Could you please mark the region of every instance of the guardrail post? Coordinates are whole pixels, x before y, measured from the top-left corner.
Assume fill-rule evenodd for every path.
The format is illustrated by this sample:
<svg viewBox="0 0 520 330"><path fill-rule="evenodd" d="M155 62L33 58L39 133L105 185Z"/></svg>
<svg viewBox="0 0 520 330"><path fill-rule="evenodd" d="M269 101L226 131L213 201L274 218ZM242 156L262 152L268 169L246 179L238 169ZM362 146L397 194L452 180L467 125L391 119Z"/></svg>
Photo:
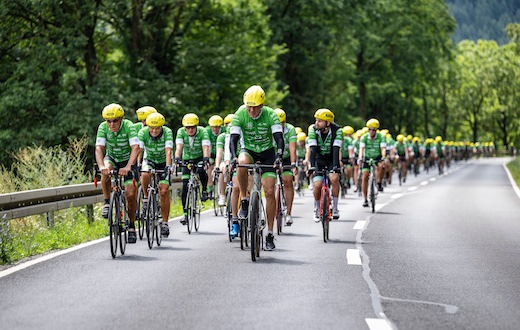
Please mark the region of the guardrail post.
<svg viewBox="0 0 520 330"><path fill-rule="evenodd" d="M47 225L49 228L53 227L53 211L49 211L45 213L47 214L46 215Z"/></svg>
<svg viewBox="0 0 520 330"><path fill-rule="evenodd" d="M91 224L94 222L94 216L93 205L91 204L89 205L87 205L87 215L88 223Z"/></svg>

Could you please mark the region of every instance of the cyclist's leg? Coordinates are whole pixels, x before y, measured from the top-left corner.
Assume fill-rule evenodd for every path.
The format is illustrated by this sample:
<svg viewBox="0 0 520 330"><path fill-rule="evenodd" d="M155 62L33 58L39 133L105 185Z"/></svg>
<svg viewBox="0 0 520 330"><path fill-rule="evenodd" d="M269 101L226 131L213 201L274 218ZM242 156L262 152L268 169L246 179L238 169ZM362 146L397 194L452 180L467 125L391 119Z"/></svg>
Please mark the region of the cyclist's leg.
<svg viewBox="0 0 520 330"><path fill-rule="evenodd" d="M330 173L329 178L331 182L332 199L333 217L337 219L338 217L339 219L338 201L339 195L340 190L339 175L338 173Z"/></svg>
<svg viewBox="0 0 520 330"><path fill-rule="evenodd" d="M321 189L323 181L323 175L321 171L318 171L314 173L312 180L313 185L314 207L314 215L313 220L317 223L321 222L320 221L320 209Z"/></svg>
<svg viewBox="0 0 520 330"><path fill-rule="evenodd" d="M365 161L362 166L362 190L364 198L364 202L363 206L369 207L368 206L367 196L368 194L368 179L370 171L370 168L367 162Z"/></svg>
<svg viewBox="0 0 520 330"><path fill-rule="evenodd" d="M236 169L238 185L242 198L240 202L240 210L241 208L240 217L246 219L248 210L248 193L247 195L249 179L248 178L248 170L242 167L238 167ZM238 158L238 164L241 165L248 164L252 164L253 160L252 156L246 151L241 151L241 152Z"/></svg>
<svg viewBox="0 0 520 330"><path fill-rule="evenodd" d="M191 175L189 169L183 166L182 171L182 185L181 196L181 200L183 211L183 217L180 222L183 224L187 224L186 223L188 212L186 208L186 203L188 188L188 183Z"/></svg>
<svg viewBox="0 0 520 330"><path fill-rule="evenodd" d="M208 182L212 180L210 180L208 179L208 175L206 171L203 167L198 166L197 168L197 172L199 176L202 188L202 194L201 198L203 202L204 201L206 200L208 195L207 194Z"/></svg>

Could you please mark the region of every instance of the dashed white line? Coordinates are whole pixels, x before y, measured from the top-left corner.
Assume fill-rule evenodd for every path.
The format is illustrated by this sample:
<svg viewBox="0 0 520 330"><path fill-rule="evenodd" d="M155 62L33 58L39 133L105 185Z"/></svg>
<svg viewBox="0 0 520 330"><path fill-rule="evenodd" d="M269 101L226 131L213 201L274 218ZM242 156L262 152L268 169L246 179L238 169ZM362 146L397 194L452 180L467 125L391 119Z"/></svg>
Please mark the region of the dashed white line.
<svg viewBox="0 0 520 330"><path fill-rule="evenodd" d="M392 199L397 199L403 196L403 195L402 193L398 193L391 196Z"/></svg>
<svg viewBox="0 0 520 330"><path fill-rule="evenodd" d="M430 182L426 181L423 181L419 184L423 186L428 184Z"/></svg>
<svg viewBox="0 0 520 330"><path fill-rule="evenodd" d="M359 249L347 249L346 255L347 261L349 265L362 265Z"/></svg>
<svg viewBox="0 0 520 330"><path fill-rule="evenodd" d="M392 328L391 324L385 319L366 318L365 320L370 330L391 330Z"/></svg>
<svg viewBox="0 0 520 330"><path fill-rule="evenodd" d="M410 191L414 191L419 188L417 186L413 186L411 187L410 187L406 190Z"/></svg>
<svg viewBox="0 0 520 330"><path fill-rule="evenodd" d="M360 230L365 228L366 222L367 221L359 220L358 222L357 220L353 228L355 230Z"/></svg>
<svg viewBox="0 0 520 330"><path fill-rule="evenodd" d="M436 181L436 178L433 177L428 180L432 182Z"/></svg>

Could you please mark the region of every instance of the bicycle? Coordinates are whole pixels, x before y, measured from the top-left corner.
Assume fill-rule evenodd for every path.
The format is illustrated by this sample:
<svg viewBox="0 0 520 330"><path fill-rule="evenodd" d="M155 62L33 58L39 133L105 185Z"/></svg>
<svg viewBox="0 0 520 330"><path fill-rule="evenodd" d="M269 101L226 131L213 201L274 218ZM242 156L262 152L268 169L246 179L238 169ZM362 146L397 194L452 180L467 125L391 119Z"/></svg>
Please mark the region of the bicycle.
<svg viewBox="0 0 520 330"><path fill-rule="evenodd" d="M245 229L246 226L242 225L243 234L247 234L248 230L250 236L251 256L253 263L260 255L260 249L263 248L263 229L265 228L266 220L266 216L261 193L261 170L267 168L273 168L272 165L262 165L258 163L253 164L240 164L236 166L246 168L253 176L253 187L249 195L248 220L249 228Z"/></svg>
<svg viewBox="0 0 520 330"><path fill-rule="evenodd" d="M160 200L160 192L159 187L160 175L164 174L165 170L157 170L152 168L148 171L150 174L150 182L148 188L148 202L146 210L144 210L144 216L146 228L146 234L149 248L152 249L154 240L156 241L157 246L160 246L162 239L161 230L162 222L162 218ZM170 179L168 175L168 181Z"/></svg>
<svg viewBox="0 0 520 330"><path fill-rule="evenodd" d="M215 168L215 169L212 174L213 190L213 194L211 197L213 201L213 205L214 211L215 216L221 215L222 216L224 215L224 211L226 207L225 205L221 207L218 203L218 196L220 192L220 187L219 178L222 173L219 168Z"/></svg>
<svg viewBox="0 0 520 330"><path fill-rule="evenodd" d="M298 163L298 178L296 187L295 191L297 192L300 197L304 196L304 182L306 179L306 169L301 165L301 161L299 158Z"/></svg>
<svg viewBox="0 0 520 330"><path fill-rule="evenodd" d="M277 235L281 235L283 226L287 226L286 219L287 221L287 205L285 196L284 187L282 176L283 170L292 170L291 166L283 166L283 169L277 168L276 173L275 193L276 205L276 214L275 212L277 223Z"/></svg>
<svg viewBox="0 0 520 330"><path fill-rule="evenodd" d="M184 207L188 214L186 223L189 235L193 230L193 226L197 232L200 225L200 213L203 208L201 198L201 183L200 178L197 172L197 169L203 166L190 161L182 161L180 165L182 167L187 167L190 171L190 178L187 185L187 190L186 199ZM177 176L177 168L175 171Z"/></svg>
<svg viewBox="0 0 520 330"><path fill-rule="evenodd" d="M346 172L345 174L346 168L345 164L341 166L340 181L340 191L341 197L343 200L346 196L348 188L347 177Z"/></svg>
<svg viewBox="0 0 520 330"><path fill-rule="evenodd" d="M322 177L323 175L322 187L321 187L319 207L320 221L322 224L323 239L326 244L329 237L329 225L332 218L332 211L331 194L330 185L329 172L327 168L326 168L321 171Z"/></svg>
<svg viewBox="0 0 520 330"><path fill-rule="evenodd" d="M135 220L136 226L136 230L138 231L139 239L142 240L144 236L145 230L145 223L142 210L142 204L143 194L142 185L140 184L138 188L137 206L136 215L136 222Z"/></svg>
<svg viewBox="0 0 520 330"><path fill-rule="evenodd" d="M124 189L120 188L124 186L124 176L119 175L119 169L114 169L109 172L112 179L112 187L110 195L108 222L110 237L110 247L112 258L116 257L118 245L120 250L121 255L124 255L128 238L127 234L129 225L129 221L127 205ZM94 169L94 184L97 188L97 175L101 172L96 165Z"/></svg>
<svg viewBox="0 0 520 330"><path fill-rule="evenodd" d="M372 213L376 212L375 211L375 208L376 200L378 192L376 186L376 168L377 164L376 160L372 159L368 159L368 164L370 168L368 181L369 197Z"/></svg>

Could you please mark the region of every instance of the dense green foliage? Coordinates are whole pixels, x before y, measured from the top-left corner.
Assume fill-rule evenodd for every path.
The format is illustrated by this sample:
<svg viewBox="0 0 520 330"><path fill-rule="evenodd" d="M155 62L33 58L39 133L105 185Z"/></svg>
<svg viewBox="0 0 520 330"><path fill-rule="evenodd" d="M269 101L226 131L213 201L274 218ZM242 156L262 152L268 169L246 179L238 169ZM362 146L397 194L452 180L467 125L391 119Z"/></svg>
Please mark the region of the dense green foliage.
<svg viewBox="0 0 520 330"><path fill-rule="evenodd" d="M458 26L453 36L453 41L458 42L467 39L477 41L480 39L493 40L500 44L506 44L508 41L505 31L506 26L511 23L520 22L520 2L517 0L496 0L492 1L486 0L446 0L452 14L456 20Z"/></svg>
<svg viewBox="0 0 520 330"><path fill-rule="evenodd" d="M91 164L95 134L104 105L114 102L122 104L129 118L135 120L135 110L142 105L154 105L167 119L167 124L174 129L178 127L183 114L193 111L200 116L203 125L212 113L224 115L235 110L241 104L243 91L252 84L261 84L267 92L267 105L284 107L290 122L305 127L313 121L312 114L318 108L327 107L334 111L339 124L360 128L369 117L376 117L393 133L404 132L423 137L441 135L447 139L492 141L499 146L520 143L518 124L519 51L517 25L510 25L508 43L500 47L492 41L451 43L456 24L444 0L313 0L303 1L281 0L94 0L90 1L32 0L12 0L0 3L0 132L0 163L8 166L14 161L11 153L22 147L38 144L45 146L65 145L69 139L87 134L90 148L87 154L87 165Z"/></svg>
<svg viewBox="0 0 520 330"><path fill-rule="evenodd" d="M520 187L520 156L517 156L514 160L508 163L507 166L510 172L518 187Z"/></svg>

